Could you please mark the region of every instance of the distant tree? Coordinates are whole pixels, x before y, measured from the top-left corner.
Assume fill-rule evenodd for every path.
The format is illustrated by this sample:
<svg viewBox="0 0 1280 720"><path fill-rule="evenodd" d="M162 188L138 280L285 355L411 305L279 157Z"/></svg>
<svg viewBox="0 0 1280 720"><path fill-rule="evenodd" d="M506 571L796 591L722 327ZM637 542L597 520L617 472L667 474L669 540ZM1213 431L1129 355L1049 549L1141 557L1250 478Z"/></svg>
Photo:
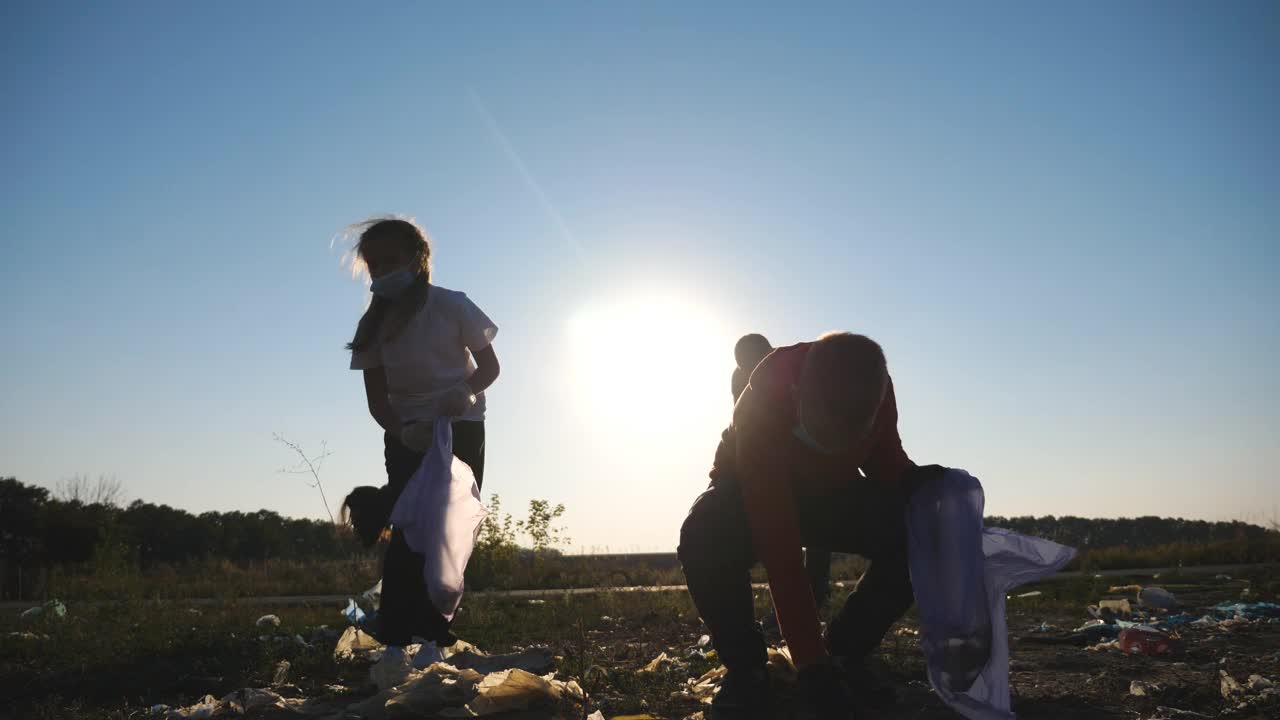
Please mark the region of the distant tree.
<svg viewBox="0 0 1280 720"><path fill-rule="evenodd" d="M11 594L20 595L23 591L23 578L24 568L33 565L43 552L42 531L40 520L42 507L48 501L49 493L48 489L22 484L12 477L0 478L0 598Z"/></svg>
<svg viewBox="0 0 1280 720"><path fill-rule="evenodd" d="M114 476L99 475L95 480L90 480L87 476L78 474L56 483L54 494L57 499L67 502L95 505L119 506L123 500L123 484Z"/></svg>
<svg viewBox="0 0 1280 720"><path fill-rule="evenodd" d="M532 549L536 552L542 553L554 548L571 542L564 528L553 524L566 512L563 503L552 507L547 500L530 500L528 518L517 523L518 529L530 538Z"/></svg>

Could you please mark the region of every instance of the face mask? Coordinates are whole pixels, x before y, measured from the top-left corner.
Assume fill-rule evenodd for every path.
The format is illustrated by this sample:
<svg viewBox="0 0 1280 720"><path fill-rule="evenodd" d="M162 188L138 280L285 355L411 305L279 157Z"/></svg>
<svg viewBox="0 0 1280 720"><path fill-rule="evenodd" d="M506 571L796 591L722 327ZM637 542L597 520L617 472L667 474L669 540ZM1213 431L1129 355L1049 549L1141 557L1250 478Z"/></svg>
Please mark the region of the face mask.
<svg viewBox="0 0 1280 720"><path fill-rule="evenodd" d="M802 422L797 421L793 426L792 431L793 435L803 444L808 448L823 455L834 455L835 451L828 449L816 440L807 430Z"/></svg>
<svg viewBox="0 0 1280 720"><path fill-rule="evenodd" d="M370 288L373 294L386 299L394 299L406 291L414 282L415 274L407 269L400 269L387 273L372 280Z"/></svg>

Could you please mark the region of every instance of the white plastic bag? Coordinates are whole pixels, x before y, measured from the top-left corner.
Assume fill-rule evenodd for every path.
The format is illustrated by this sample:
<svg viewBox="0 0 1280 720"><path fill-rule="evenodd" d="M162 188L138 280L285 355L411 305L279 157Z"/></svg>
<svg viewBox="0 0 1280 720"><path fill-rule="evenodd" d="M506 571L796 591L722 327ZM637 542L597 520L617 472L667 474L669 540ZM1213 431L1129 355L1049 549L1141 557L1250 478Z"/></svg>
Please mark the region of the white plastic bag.
<svg viewBox="0 0 1280 720"><path fill-rule="evenodd" d="M980 482L963 470L949 469L940 477L922 485L911 497L907 512L910 573L921 620L921 643L925 654L930 681L940 698L956 712L971 720L1011 720L1008 668L1009 659L1004 597L1011 588L1056 573L1074 557L1076 550L1053 542L1001 529L983 527L984 496Z"/></svg>
<svg viewBox="0 0 1280 720"><path fill-rule="evenodd" d="M409 480L392 509L390 522L401 530L410 549L424 556L423 573L429 600L450 621L460 604L464 589L464 572L478 536L481 522L486 513L471 468L452 454L452 425L446 418L435 422L433 443L419 468Z"/></svg>

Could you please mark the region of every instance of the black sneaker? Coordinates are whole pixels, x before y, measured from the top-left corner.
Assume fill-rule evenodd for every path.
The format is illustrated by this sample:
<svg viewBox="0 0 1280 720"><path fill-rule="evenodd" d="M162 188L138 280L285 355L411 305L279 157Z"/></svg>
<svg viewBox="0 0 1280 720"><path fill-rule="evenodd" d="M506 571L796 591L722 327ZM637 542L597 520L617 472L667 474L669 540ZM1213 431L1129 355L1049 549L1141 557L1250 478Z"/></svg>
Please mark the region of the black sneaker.
<svg viewBox="0 0 1280 720"><path fill-rule="evenodd" d="M706 720L769 720L772 716L772 696L769 677L765 668L749 672L740 671L728 673L712 701Z"/></svg>
<svg viewBox="0 0 1280 720"><path fill-rule="evenodd" d="M893 686L884 682L870 670L863 659L837 658L846 684L853 696L855 704L864 709L877 710L884 710L898 703L900 699L898 692Z"/></svg>

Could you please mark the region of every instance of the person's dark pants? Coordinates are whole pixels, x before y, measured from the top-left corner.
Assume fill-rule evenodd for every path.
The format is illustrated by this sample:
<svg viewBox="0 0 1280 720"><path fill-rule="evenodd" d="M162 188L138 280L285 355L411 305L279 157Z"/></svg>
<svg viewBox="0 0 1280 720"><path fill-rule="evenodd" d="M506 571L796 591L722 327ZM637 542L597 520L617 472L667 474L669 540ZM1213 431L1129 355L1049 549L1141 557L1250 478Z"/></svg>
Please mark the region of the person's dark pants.
<svg viewBox="0 0 1280 720"><path fill-rule="evenodd" d="M917 487L922 477L942 469L934 466L911 469L898 486L888 487L862 478L820 496L794 498L803 545L837 552L857 553L871 564L827 629L826 643L831 654L860 659L878 646L886 631L909 609L914 600L908 571L905 511L910 488ZM718 654L728 670L750 672L767 664L765 640L755 619L749 572L757 560L737 483L731 478L722 477L696 500L682 527L678 553L695 606L708 627Z"/></svg>
<svg viewBox="0 0 1280 720"><path fill-rule="evenodd" d="M826 603L830 594L830 573L832 554L830 550L807 547L804 555L806 571L817 606L821 609Z"/></svg>
<svg viewBox="0 0 1280 720"><path fill-rule="evenodd" d="M410 550L400 529L393 527L390 542L384 557L382 570L383 580L381 603L378 616L378 639L385 644L402 646L410 644L415 635L444 646L452 644L454 640L449 630L450 624L428 599L423 574L424 556ZM477 421L458 421L453 423L453 454L471 467L478 485L482 485L484 467L485 439L484 423ZM396 498L420 466L424 456L404 446L397 437L388 433L384 435L386 469L390 486Z"/></svg>

